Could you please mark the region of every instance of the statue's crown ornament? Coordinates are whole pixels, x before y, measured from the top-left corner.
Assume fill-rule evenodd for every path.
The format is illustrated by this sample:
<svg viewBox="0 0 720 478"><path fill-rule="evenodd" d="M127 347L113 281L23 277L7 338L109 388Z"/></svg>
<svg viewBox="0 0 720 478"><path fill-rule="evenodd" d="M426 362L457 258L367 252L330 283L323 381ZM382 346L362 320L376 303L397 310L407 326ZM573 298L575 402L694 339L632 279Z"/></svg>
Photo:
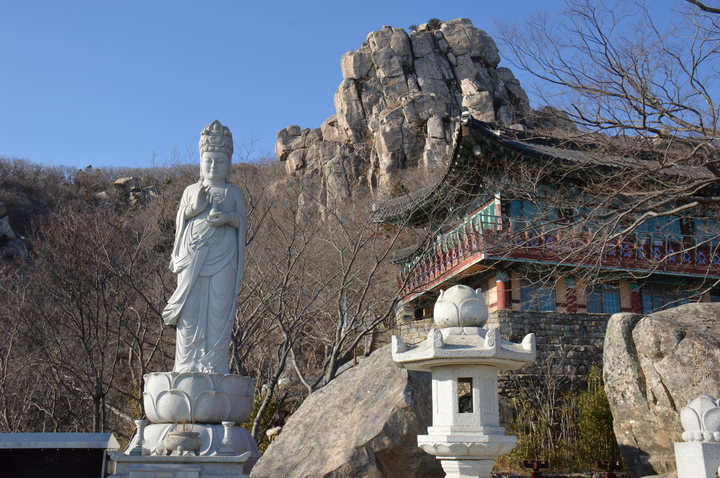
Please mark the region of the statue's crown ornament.
<svg viewBox="0 0 720 478"><path fill-rule="evenodd" d="M227 126L223 126L217 119L209 125L205 127L201 133L201 137L199 143L200 156L205 152L219 152L226 153L230 159L233 153L233 143L232 134Z"/></svg>

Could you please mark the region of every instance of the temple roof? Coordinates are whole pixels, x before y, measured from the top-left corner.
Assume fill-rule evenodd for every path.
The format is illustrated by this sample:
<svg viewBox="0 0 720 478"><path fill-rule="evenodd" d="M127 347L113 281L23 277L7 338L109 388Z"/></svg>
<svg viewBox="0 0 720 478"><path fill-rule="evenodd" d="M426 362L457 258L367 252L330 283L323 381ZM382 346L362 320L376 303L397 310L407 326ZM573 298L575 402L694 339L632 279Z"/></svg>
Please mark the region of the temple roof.
<svg viewBox="0 0 720 478"><path fill-rule="evenodd" d="M589 171L641 169L646 173L661 169L664 176L691 179L714 178L713 174L705 167L688 165L663 165L653 158L653 152L637 149L634 157L608 153L610 149L589 138L575 137L571 139L532 136L518 131L493 129L491 125L466 116L457 126L452 157L446 161L447 165L437 182L431 185L396 198L375 203L371 215L375 222L394 222L402 219L411 223L421 222L423 217L433 206L446 197L447 187L453 187L454 179L460 174L468 174L468 168L482 161L482 156L487 153L514 158L521 161L551 163L577 168L578 175ZM467 186L478 185L467 180Z"/></svg>
<svg viewBox="0 0 720 478"><path fill-rule="evenodd" d="M439 181L434 184L395 198L373 204L373 210L371 215L374 220L384 220L402 215L409 211L416 209L424 203L436 190L442 181Z"/></svg>

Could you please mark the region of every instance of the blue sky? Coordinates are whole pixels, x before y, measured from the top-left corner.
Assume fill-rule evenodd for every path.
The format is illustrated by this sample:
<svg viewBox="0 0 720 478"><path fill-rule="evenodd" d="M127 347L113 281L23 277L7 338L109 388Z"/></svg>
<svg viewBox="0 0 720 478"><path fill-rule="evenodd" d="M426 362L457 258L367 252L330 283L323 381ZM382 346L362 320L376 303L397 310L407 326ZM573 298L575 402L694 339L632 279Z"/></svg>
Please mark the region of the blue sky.
<svg viewBox="0 0 720 478"><path fill-rule="evenodd" d="M200 130L216 118L231 128L237 149L255 139L252 157L271 156L277 131L291 124L314 128L334 113L333 94L341 81L340 58L346 51L359 49L367 34L385 25L406 28L434 17L444 20L466 17L496 38L494 18L508 23L522 20L540 8L557 12L564 3L559 0L523 0L455 2L440 0L289 1L203 0L96 0L92 1L12 0L0 2L0 156L23 158L37 163L78 167L126 166L143 167L171 162L175 156L186 161L196 150ZM674 3L666 0L652 5Z"/></svg>

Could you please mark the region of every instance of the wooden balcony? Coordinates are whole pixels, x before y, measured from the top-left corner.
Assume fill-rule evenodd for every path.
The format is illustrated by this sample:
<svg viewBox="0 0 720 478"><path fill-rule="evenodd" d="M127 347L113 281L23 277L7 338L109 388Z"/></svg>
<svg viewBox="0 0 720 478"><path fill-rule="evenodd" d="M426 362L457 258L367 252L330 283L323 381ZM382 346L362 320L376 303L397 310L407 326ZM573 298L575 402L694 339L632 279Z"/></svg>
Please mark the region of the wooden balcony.
<svg viewBox="0 0 720 478"><path fill-rule="evenodd" d="M482 216L468 219L458 226L440 235L431 243L425 246L423 253L406 263L398 275L399 284L407 301L437 287L448 280L454 280L477 273L484 269L492 268L499 262L529 262L557 266L595 268L599 270L626 271L635 275L658 273L705 278L720 278L720 238L716 236L693 236L677 234L657 234L637 233L608 239L609 233L570 224L554 223L542 224L498 216Z"/></svg>

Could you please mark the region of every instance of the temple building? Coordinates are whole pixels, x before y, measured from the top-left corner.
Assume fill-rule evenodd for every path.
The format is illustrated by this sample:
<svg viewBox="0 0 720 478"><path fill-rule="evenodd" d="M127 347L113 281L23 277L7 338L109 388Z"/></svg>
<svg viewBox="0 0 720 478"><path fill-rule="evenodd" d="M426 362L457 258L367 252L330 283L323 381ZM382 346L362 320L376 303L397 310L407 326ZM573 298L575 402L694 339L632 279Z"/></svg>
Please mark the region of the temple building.
<svg viewBox="0 0 720 478"><path fill-rule="evenodd" d="M545 343L559 349L580 372L600 354L608 314L620 312L648 313L694 301L720 302L720 237L713 210L702 206L703 199L720 195L715 176L702 166L668 165L659 151L628 148L612 149L593 140L533 135L513 129L498 130L465 114L457 128L453 156L441 179L427 187L374 205L373 220L425 232L425 240L395 252L394 263L399 267L398 280L402 298L397 315L397 331L408 344L424 339L431 322L432 304L440 291L460 283L483 291L492 319L512 341L543 323L547 337L538 337L539 351Z"/></svg>

